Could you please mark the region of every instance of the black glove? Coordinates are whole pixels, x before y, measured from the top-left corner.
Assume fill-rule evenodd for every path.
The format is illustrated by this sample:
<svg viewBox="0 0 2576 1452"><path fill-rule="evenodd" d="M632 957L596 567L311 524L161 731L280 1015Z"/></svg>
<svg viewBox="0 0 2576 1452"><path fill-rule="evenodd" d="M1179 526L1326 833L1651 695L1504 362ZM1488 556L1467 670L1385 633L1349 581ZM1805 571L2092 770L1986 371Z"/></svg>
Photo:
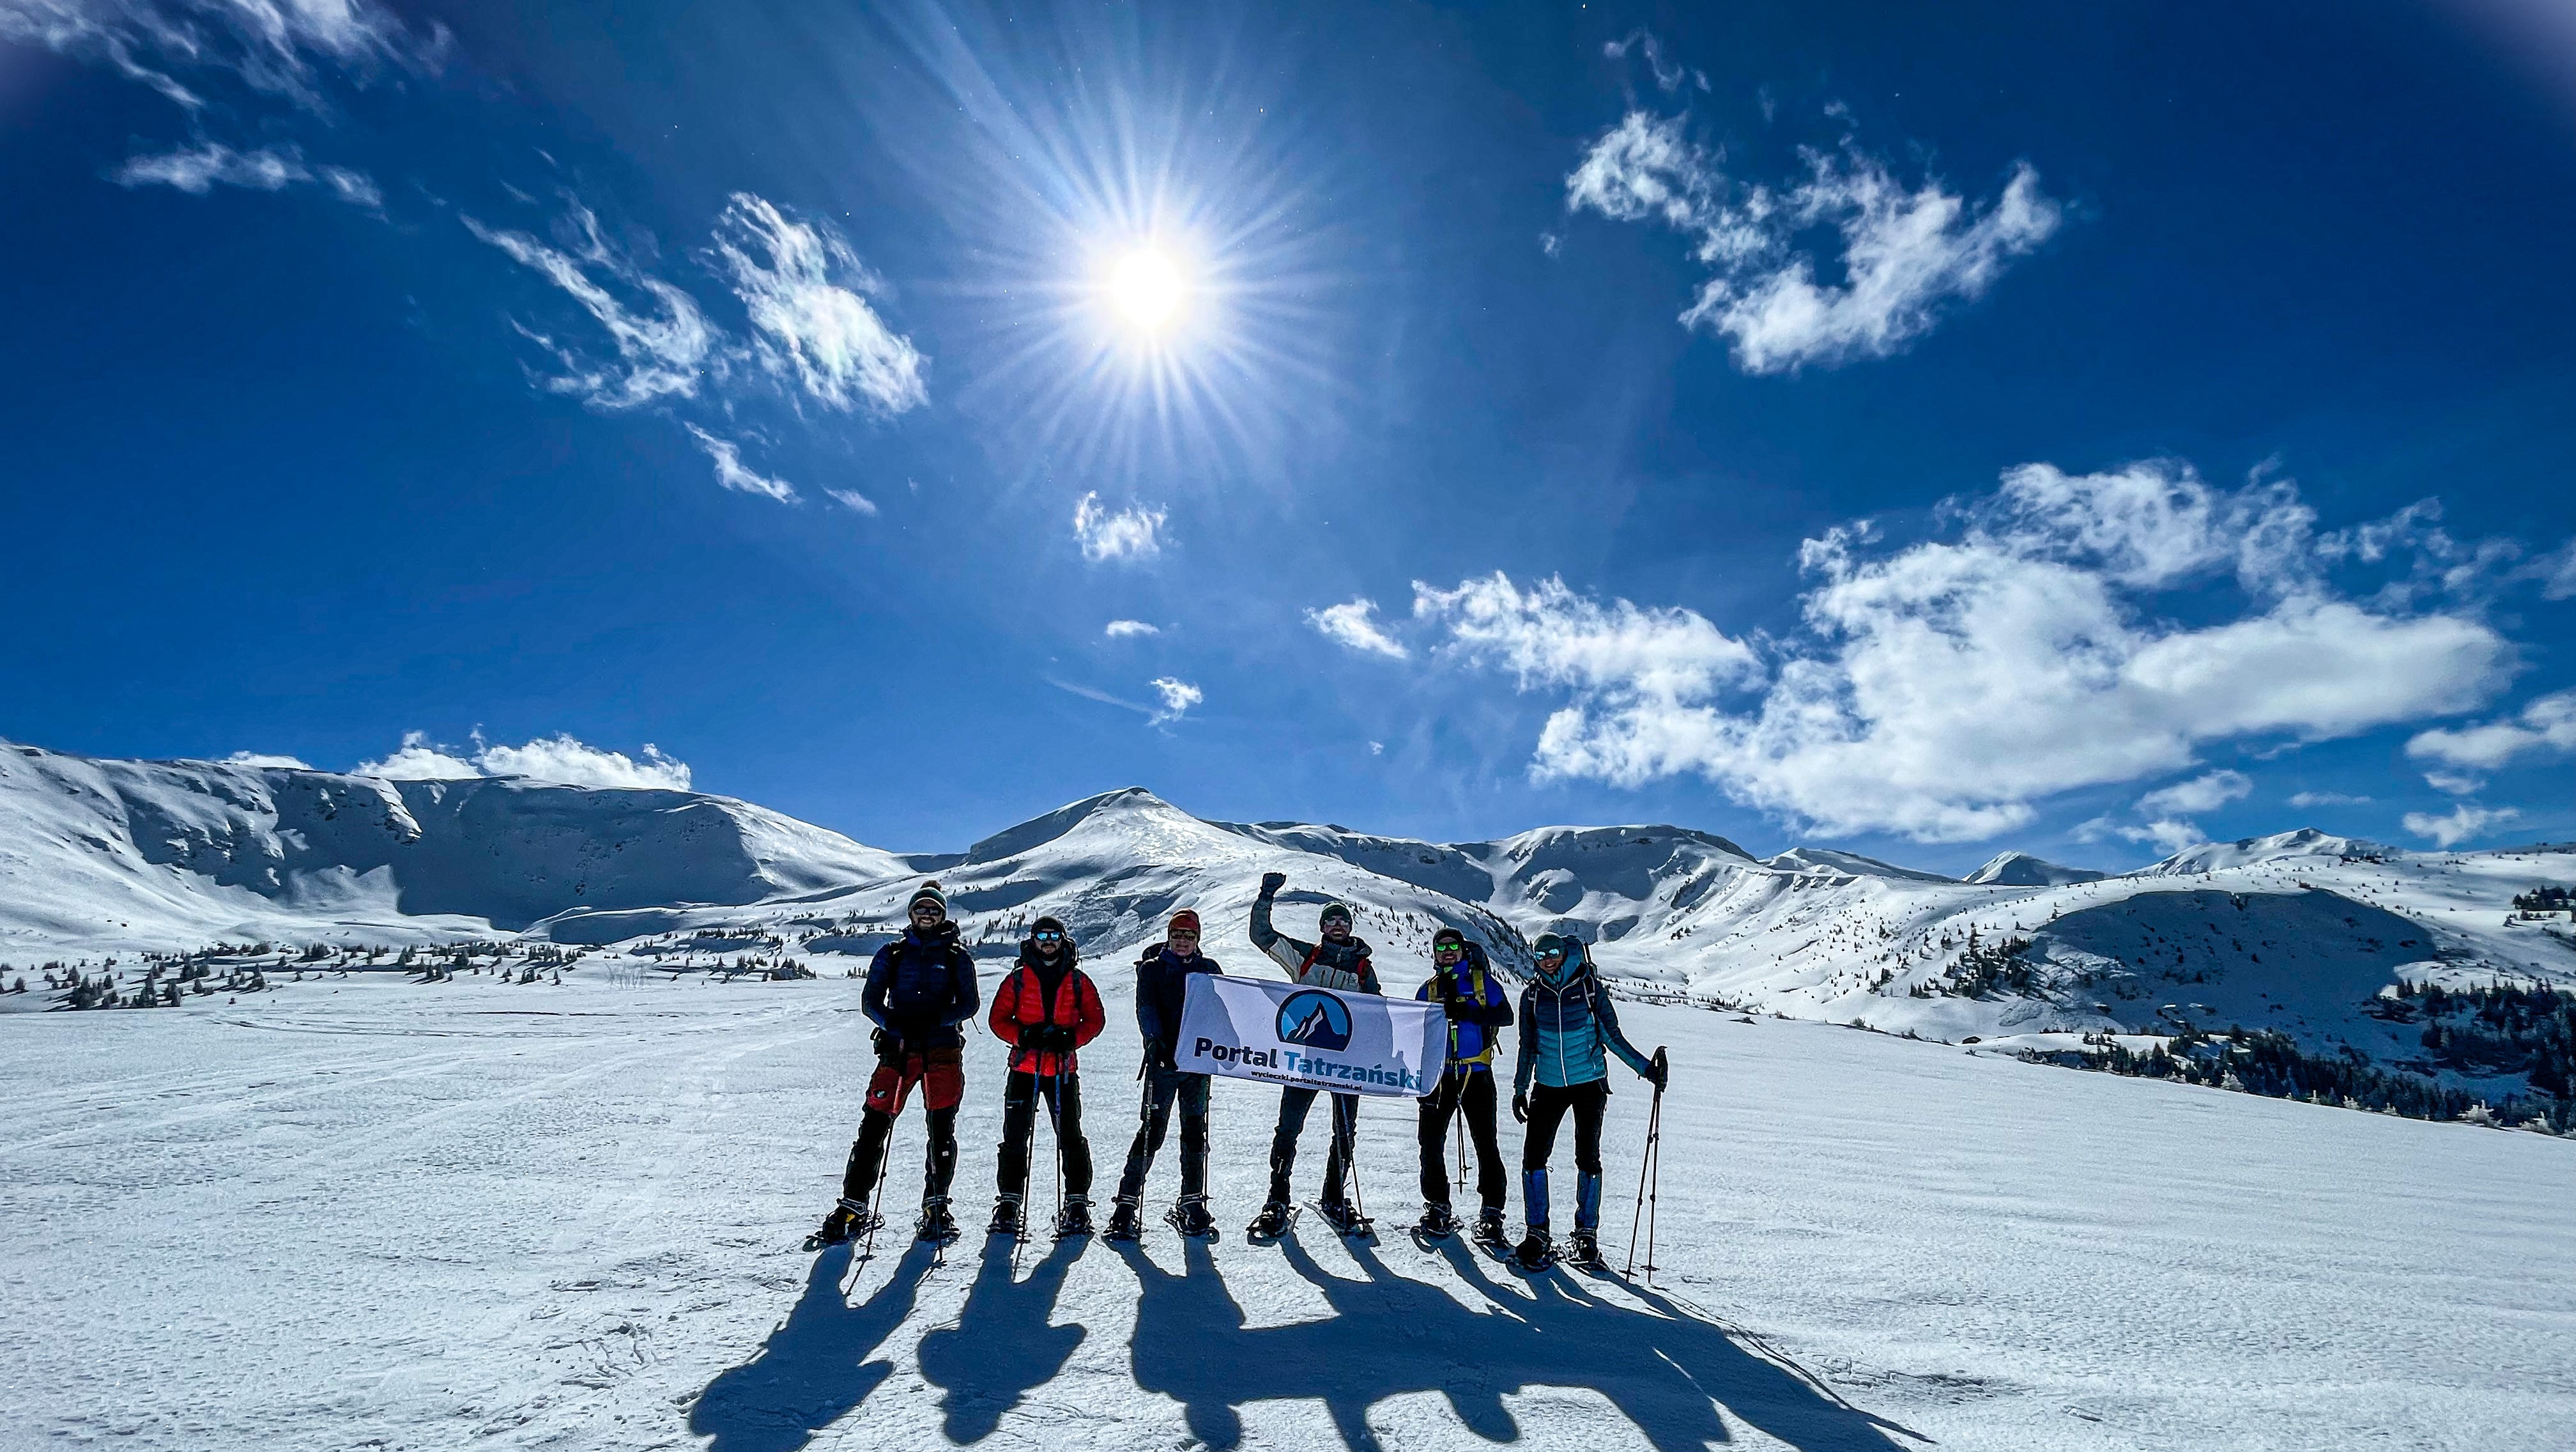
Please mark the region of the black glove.
<svg viewBox="0 0 2576 1452"><path fill-rule="evenodd" d="M906 1055L906 1046L901 1036L886 1028L879 1028L873 1033L871 1042L881 1063L900 1066Z"/></svg>
<svg viewBox="0 0 2576 1452"><path fill-rule="evenodd" d="M1453 997L1448 997L1441 1000L1444 1013L1451 1021L1473 1021L1474 1006L1464 999Z"/></svg>
<svg viewBox="0 0 2576 1452"><path fill-rule="evenodd" d="M1663 1048L1659 1047L1650 1063L1650 1072L1645 1076L1655 1089L1660 1092L1668 1086L1669 1074L1669 1061Z"/></svg>
<svg viewBox="0 0 2576 1452"><path fill-rule="evenodd" d="M1511 1111L1516 1121L1525 1124L1529 1118L1528 1099L1526 1093L1516 1092L1511 1102Z"/></svg>
<svg viewBox="0 0 2576 1452"><path fill-rule="evenodd" d="M1287 883L1287 875L1281 872L1271 871L1264 874L1260 883L1260 895L1265 898L1272 896Z"/></svg>
<svg viewBox="0 0 2576 1452"><path fill-rule="evenodd" d="M1030 1051L1060 1053L1073 1047L1071 1030L1052 1025L1042 1024L1021 1028L1019 1046Z"/></svg>

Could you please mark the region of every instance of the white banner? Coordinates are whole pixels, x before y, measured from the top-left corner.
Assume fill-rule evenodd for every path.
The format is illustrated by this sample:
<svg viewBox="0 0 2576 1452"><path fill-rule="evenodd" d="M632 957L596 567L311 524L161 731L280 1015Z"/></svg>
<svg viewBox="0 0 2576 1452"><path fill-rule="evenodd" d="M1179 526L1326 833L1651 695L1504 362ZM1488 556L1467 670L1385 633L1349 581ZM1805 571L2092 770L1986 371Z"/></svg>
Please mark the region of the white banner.
<svg viewBox="0 0 2576 1452"><path fill-rule="evenodd" d="M1445 1065L1447 1040L1445 1016L1437 1006L1419 1001L1309 987L1273 980L1190 974L1174 1062L1180 1070L1336 1091L1385 1096L1420 1096L1432 1092Z"/></svg>

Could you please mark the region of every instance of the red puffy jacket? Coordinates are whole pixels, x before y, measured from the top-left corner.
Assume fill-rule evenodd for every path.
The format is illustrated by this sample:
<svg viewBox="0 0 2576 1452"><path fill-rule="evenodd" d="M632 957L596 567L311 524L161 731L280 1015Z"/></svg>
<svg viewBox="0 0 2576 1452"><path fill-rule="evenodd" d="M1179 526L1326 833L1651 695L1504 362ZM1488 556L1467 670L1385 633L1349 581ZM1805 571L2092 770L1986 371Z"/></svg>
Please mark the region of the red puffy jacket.
<svg viewBox="0 0 2576 1452"><path fill-rule="evenodd" d="M1018 964L995 991L988 1022L996 1037L1013 1046L1008 1069L1049 1076L1076 1071L1076 1052L1038 1050L1021 1047L1023 1030L1047 1024L1072 1029L1075 1047L1091 1042L1105 1027L1105 1013L1094 983L1076 964L1074 951L1068 942L1062 954L1063 966L1050 1003L1041 976L1043 965L1032 944L1024 944Z"/></svg>

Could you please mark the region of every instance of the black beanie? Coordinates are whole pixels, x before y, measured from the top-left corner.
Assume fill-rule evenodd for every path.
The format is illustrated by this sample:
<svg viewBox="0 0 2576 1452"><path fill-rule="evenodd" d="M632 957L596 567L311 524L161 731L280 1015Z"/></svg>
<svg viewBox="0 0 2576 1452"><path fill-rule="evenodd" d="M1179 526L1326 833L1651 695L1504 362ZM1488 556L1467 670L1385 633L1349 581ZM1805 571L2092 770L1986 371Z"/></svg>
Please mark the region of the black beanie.
<svg viewBox="0 0 2576 1452"><path fill-rule="evenodd" d="M944 916L948 906L944 891L936 879L927 881L913 893L907 902L907 912L926 901L936 905Z"/></svg>
<svg viewBox="0 0 2576 1452"><path fill-rule="evenodd" d="M1066 931L1063 922L1051 915L1039 917L1031 926L1032 933L1041 930L1051 929L1061 934Z"/></svg>

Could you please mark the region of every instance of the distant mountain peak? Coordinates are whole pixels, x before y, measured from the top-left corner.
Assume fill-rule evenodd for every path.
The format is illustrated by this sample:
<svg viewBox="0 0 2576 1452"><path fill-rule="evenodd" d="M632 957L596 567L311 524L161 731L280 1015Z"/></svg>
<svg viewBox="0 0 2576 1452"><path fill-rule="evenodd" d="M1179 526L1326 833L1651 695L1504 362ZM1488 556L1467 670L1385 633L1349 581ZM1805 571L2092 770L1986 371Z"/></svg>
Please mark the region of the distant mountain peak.
<svg viewBox="0 0 2576 1452"><path fill-rule="evenodd" d="M1903 867L1859 854L1828 848L1801 846L1783 852L1763 861L1764 866L1787 872L1826 871L1852 876L1869 876L1935 883L1952 883L1958 880L1934 873Z"/></svg>
<svg viewBox="0 0 2576 1452"><path fill-rule="evenodd" d="M2004 851L1961 880L1969 884L2003 886L2056 886L2101 881L2109 875L2102 871L2064 866L2022 851Z"/></svg>
<svg viewBox="0 0 2576 1452"><path fill-rule="evenodd" d="M2136 876L2193 875L2274 860L2303 857L2378 858L2404 854L2398 849L2366 839L2334 835L2310 827L2281 833L2194 846L2127 875Z"/></svg>

